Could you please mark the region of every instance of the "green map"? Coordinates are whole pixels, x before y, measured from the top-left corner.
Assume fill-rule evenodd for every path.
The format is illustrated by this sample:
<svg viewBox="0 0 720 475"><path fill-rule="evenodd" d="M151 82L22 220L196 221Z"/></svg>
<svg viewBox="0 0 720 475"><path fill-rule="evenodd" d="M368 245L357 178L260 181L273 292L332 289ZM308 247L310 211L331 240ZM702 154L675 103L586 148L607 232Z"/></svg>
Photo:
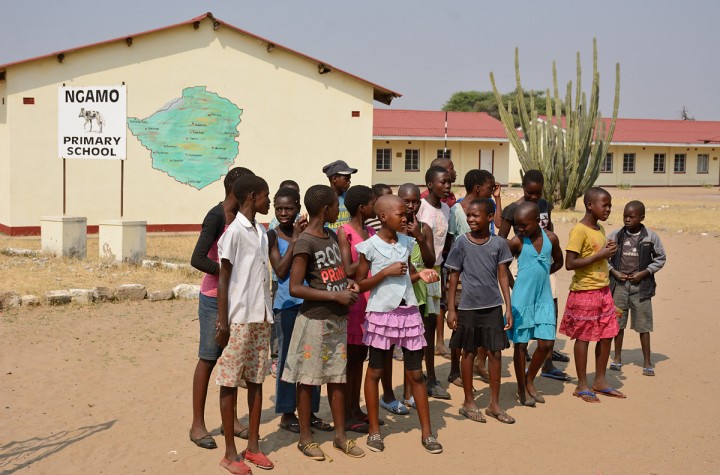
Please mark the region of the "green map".
<svg viewBox="0 0 720 475"><path fill-rule="evenodd" d="M235 139L239 134L237 130L243 110L227 99L206 90L205 86L184 88L181 97L172 101L147 118L128 118L128 126L131 132L151 154L153 168L162 171L179 182L193 187L199 190L219 179L228 172L238 153L238 144Z"/></svg>

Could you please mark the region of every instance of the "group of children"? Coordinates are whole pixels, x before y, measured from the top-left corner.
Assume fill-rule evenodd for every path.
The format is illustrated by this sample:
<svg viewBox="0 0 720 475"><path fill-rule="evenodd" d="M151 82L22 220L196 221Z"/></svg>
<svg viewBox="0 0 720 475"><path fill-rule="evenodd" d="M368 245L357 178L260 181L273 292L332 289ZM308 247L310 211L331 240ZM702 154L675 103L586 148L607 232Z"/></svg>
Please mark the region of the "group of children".
<svg viewBox="0 0 720 475"><path fill-rule="evenodd" d="M623 394L608 385L605 373L613 337L617 348L611 369L621 369L622 333L629 311L633 326L641 335L645 375L655 375L650 358L649 332L653 330L650 301L655 289L654 274L664 266L665 254L657 235L643 226L644 208L640 202L629 202L624 213L625 226L607 239L599 222L607 219L612 204L609 192L593 187L584 195L585 217L572 229L564 257L551 225L548 203L541 199L542 173L528 170L523 181L524 196L512 205L513 214L502 213L499 188L489 171L472 170L465 175L465 199L448 205L454 173L449 159L437 159L426 173L427 197L413 184L401 185L396 196L388 186L350 186L351 175L357 171L339 160L323 168L331 185L312 185L305 193L303 215L298 184L288 181L274 194L275 226L267 233L255 215L268 213L270 202L267 182L246 169L232 169L225 180L226 198L207 215L191 263L206 273L200 299L201 344L193 385L193 422L189 438L200 447L217 448L204 423L204 406L210 374L217 360L222 426L226 449L220 464L232 473L251 473L246 461L266 470L274 467L258 446L263 381L268 371L271 325L277 333L276 413L281 414L280 428L299 434L298 450L315 461L330 458L313 439L313 430L334 432L333 447L356 459L366 454L345 431L367 433L366 448L376 452L385 450L379 408L403 415L416 408L421 426L421 444L431 454L444 450L432 432L428 397L450 399L434 373L435 340L439 320L453 331L450 341L451 362L450 381L463 387L464 397L458 413L471 420L486 423L485 415L508 425L516 421L499 406L501 351L515 343L514 362L520 403L527 406L546 402L533 383L539 371L551 367L557 312L550 276L564 265L575 272L559 331L575 341L574 358L579 382L574 394L587 402L598 402L597 394L625 398ZM484 375L492 391L484 416L474 399L473 373ZM392 384L393 351L400 349L404 368L403 400L396 399ZM244 428L237 419L237 389L246 386L250 427ZM588 346L597 341L595 383L589 386L586 376ZM318 418L321 385L326 385L333 425ZM234 437L248 438L247 449L238 454ZM278 281L272 298L268 266ZM363 382L367 415L360 407L360 393ZM530 339L538 342L531 358L526 350ZM517 278L508 268L517 257ZM516 235L507 241L510 226Z"/></svg>

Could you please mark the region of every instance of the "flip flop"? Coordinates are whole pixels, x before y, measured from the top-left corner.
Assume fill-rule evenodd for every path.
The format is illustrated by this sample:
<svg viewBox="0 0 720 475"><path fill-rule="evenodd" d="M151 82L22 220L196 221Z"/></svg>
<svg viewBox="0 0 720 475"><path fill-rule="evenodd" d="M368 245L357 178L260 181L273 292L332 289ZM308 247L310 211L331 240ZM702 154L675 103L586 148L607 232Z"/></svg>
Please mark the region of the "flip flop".
<svg viewBox="0 0 720 475"><path fill-rule="evenodd" d="M627 396L616 389L611 387L606 387L608 388L600 389L592 388L595 393L610 397L620 398L622 399L627 398Z"/></svg>
<svg viewBox="0 0 720 475"><path fill-rule="evenodd" d="M331 432L334 430L333 426L319 418L315 417L311 420L311 427L323 432ZM299 430L299 425L298 428Z"/></svg>
<svg viewBox="0 0 720 475"><path fill-rule="evenodd" d="M366 434L369 432L369 425L365 422L358 422L346 427L346 431L350 431L355 432Z"/></svg>
<svg viewBox="0 0 720 475"><path fill-rule="evenodd" d="M612 370L617 371L621 371L622 365L622 363L616 362L611 362L609 368Z"/></svg>
<svg viewBox="0 0 720 475"><path fill-rule="evenodd" d="M554 350L553 350L551 358L552 358L552 361L563 362L569 362L570 360L569 356L563 354L558 351Z"/></svg>
<svg viewBox="0 0 720 475"><path fill-rule="evenodd" d="M414 398L414 396L411 396L410 399L403 399L402 403L407 407L411 408L416 409L416 404Z"/></svg>
<svg viewBox="0 0 720 475"><path fill-rule="evenodd" d="M478 376L481 381L487 384L489 384L489 374L486 369L481 370L474 366L473 370L474 374Z"/></svg>
<svg viewBox="0 0 720 475"><path fill-rule="evenodd" d="M450 379L450 377L448 382L454 385L462 388L463 386L462 380L460 376L457 376L457 377Z"/></svg>
<svg viewBox="0 0 720 475"><path fill-rule="evenodd" d="M405 415L409 414L409 410L406 406L396 399L389 403L386 403L381 397L379 402L381 407L390 412L394 414L401 415Z"/></svg>
<svg viewBox="0 0 720 475"><path fill-rule="evenodd" d="M245 464L241 459L230 461L226 458L222 458L219 465L227 470L232 474L239 475L247 475L252 473L250 467Z"/></svg>
<svg viewBox="0 0 720 475"><path fill-rule="evenodd" d="M576 397L581 398L584 402L593 403L599 403L601 402L594 392L587 390L583 391L576 391L572 394Z"/></svg>
<svg viewBox="0 0 720 475"><path fill-rule="evenodd" d="M369 424L369 415L366 414L365 416L359 419L362 422ZM385 425L385 421L383 419L379 418L378 420L378 424L379 426L383 426Z"/></svg>
<svg viewBox="0 0 720 475"><path fill-rule="evenodd" d="M655 373L654 368L650 367L646 368L643 368L642 375L645 376L655 376Z"/></svg>
<svg viewBox="0 0 720 475"><path fill-rule="evenodd" d="M486 408L485 414L503 423L508 424L515 424L515 419L510 416L504 411L497 413L493 412Z"/></svg>
<svg viewBox="0 0 720 475"><path fill-rule="evenodd" d="M295 420L291 422L289 421L281 421L278 426L282 429L293 433L300 433L299 420Z"/></svg>
<svg viewBox="0 0 720 475"><path fill-rule="evenodd" d="M192 430L190 430L189 435L192 442L196 445L201 448L208 449L216 449L217 445L213 437L209 433L199 438L194 438L192 434Z"/></svg>
<svg viewBox="0 0 720 475"><path fill-rule="evenodd" d="M234 432L234 436L242 439L247 440L249 437L249 428L243 428L242 430ZM220 434L224 436L224 430L222 426L220 428Z"/></svg>
<svg viewBox="0 0 720 475"><path fill-rule="evenodd" d="M458 410L459 414L473 421L482 423L486 423L486 418L482 414L481 410L477 408L473 409L467 409L461 406Z"/></svg>
<svg viewBox="0 0 720 475"><path fill-rule="evenodd" d="M552 368L549 372L542 372L541 375L543 377L549 378L562 381L571 381L572 379L571 377L562 371L556 368Z"/></svg>

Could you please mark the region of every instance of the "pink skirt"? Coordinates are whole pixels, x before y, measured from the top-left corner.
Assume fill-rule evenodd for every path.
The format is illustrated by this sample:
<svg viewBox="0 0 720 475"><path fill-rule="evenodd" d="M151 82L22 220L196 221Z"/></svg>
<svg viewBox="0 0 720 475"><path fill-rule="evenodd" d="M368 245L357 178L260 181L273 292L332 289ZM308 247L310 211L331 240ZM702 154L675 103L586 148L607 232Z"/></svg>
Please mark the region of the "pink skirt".
<svg viewBox="0 0 720 475"><path fill-rule="evenodd" d="M426 346L422 319L417 306L401 306L389 312L367 312L365 322L363 326L365 333L363 337L363 344L379 349L388 350L393 346L405 348L412 351L421 349Z"/></svg>
<svg viewBox="0 0 720 475"><path fill-rule="evenodd" d="M609 287L605 287L601 289L582 291L570 291L559 331L572 339L596 342L602 339L613 338L618 334L619 328L616 315L614 302Z"/></svg>
<svg viewBox="0 0 720 475"><path fill-rule="evenodd" d="M364 345L363 340L363 326L365 322L365 312L367 304L369 292L367 292L358 294L358 300L350 307L348 316L347 329L347 343L353 345Z"/></svg>

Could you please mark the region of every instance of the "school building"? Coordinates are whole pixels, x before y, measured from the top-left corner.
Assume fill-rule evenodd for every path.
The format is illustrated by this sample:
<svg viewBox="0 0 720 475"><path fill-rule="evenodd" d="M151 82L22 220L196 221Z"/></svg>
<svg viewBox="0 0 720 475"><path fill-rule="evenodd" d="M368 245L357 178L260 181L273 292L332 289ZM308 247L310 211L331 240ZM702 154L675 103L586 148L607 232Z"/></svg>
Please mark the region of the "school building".
<svg viewBox="0 0 720 475"><path fill-rule="evenodd" d="M489 170L500 184L520 183L520 165L515 151L509 142L501 122L484 112L458 112L376 109L374 113L372 177L373 183L383 183L393 186L409 182L424 186L424 173L434 159L445 156L452 159L458 176L455 186L462 186L463 178L467 171L478 168Z"/></svg>
<svg viewBox="0 0 720 475"><path fill-rule="evenodd" d="M601 167L601 172L596 182L597 186L720 186L720 121L698 121L635 119L617 119L616 126L609 150Z"/></svg>
<svg viewBox="0 0 720 475"><path fill-rule="evenodd" d="M38 234L41 216L86 216L91 233L102 219L146 220L148 231L198 230L206 211L224 198L223 177L232 166L245 166L267 179L272 191L285 178L297 180L303 190L316 183L328 183L321 166L340 158L360 169L353 179L356 183L371 183L371 167L363 165L372 154L373 101L388 104L400 94L321 61L228 24L209 13L181 23L0 66L0 232L13 235ZM102 137L112 126L112 117L98 108L81 107L89 96L95 101L118 99L119 90L126 96L126 149L112 149L122 137ZM72 114L65 125L58 117L61 102L71 102ZM59 127L77 127L79 136L59 138ZM83 153L97 155L96 159L72 158ZM73 92L79 87L92 88L80 93ZM125 153L126 160L114 159Z"/></svg>

